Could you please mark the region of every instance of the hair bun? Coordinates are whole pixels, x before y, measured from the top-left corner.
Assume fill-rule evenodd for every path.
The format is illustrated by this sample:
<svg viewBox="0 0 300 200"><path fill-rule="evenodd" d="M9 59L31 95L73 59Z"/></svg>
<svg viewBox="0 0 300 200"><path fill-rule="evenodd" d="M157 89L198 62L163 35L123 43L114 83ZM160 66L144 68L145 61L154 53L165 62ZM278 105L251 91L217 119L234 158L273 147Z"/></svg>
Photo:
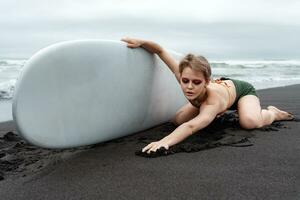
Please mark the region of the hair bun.
<svg viewBox="0 0 300 200"><path fill-rule="evenodd" d="M186 55L185 58L187 61L191 62L195 56L192 54L190 53Z"/></svg>

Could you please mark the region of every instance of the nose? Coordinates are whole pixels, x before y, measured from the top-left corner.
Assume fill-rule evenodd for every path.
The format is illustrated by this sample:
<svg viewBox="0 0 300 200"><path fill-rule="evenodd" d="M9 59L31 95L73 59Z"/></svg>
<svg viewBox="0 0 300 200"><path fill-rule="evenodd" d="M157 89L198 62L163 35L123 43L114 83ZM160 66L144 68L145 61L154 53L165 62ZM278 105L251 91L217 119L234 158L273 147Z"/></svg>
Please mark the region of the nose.
<svg viewBox="0 0 300 200"><path fill-rule="evenodd" d="M192 82L190 81L188 85L189 90L190 89L194 87L192 87Z"/></svg>

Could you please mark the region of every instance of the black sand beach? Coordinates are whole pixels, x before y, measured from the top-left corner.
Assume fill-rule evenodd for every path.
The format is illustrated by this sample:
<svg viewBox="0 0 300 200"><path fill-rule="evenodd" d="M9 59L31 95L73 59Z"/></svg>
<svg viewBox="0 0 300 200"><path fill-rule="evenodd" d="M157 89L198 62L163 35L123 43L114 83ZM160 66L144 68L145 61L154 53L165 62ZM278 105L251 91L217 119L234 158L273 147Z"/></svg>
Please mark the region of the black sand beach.
<svg viewBox="0 0 300 200"><path fill-rule="evenodd" d="M170 122L139 133L109 142L75 149L59 150L42 149L28 144L16 135L16 131L13 122L0 124L0 199L121 199L278 199L300 199L300 125L299 120L279 122L267 127L250 131L242 130L238 125L234 113L230 113L217 121L209 128L173 148L172 151L162 153L162 155L171 154L167 156L158 156L154 158L146 158L139 155L138 151L147 143L160 138L169 133L175 128ZM274 105L284 110L294 113L297 119L300 117L300 85L262 90L258 91L262 106Z"/></svg>

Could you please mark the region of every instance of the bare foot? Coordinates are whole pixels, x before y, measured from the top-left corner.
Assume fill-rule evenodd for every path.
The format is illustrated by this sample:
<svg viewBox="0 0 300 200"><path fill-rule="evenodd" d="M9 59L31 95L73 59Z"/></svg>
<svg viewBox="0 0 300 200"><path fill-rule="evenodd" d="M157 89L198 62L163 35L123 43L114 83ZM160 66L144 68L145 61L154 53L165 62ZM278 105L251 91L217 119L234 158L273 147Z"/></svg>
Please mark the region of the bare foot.
<svg viewBox="0 0 300 200"><path fill-rule="evenodd" d="M275 114L275 121L286 120L293 120L294 118L294 117L291 113L283 111L279 109L274 106L268 106L267 109L273 111Z"/></svg>

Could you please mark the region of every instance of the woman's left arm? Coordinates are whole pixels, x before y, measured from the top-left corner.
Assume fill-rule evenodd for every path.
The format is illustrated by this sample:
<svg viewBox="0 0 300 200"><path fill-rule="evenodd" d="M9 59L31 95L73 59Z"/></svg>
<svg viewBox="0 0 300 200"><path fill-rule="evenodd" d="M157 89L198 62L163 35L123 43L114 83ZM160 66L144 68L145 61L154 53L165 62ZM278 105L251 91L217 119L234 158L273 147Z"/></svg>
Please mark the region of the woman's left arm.
<svg viewBox="0 0 300 200"><path fill-rule="evenodd" d="M191 120L182 124L176 128L173 132L159 141L150 143L145 147L142 150L142 152L148 151L146 152L148 153L152 152L150 151L156 152L156 150L162 147L166 148L167 149L171 146L176 144L182 141L189 136L198 131L204 128L209 125L220 111L220 106L216 104L210 105L205 104L200 106L200 114Z"/></svg>

